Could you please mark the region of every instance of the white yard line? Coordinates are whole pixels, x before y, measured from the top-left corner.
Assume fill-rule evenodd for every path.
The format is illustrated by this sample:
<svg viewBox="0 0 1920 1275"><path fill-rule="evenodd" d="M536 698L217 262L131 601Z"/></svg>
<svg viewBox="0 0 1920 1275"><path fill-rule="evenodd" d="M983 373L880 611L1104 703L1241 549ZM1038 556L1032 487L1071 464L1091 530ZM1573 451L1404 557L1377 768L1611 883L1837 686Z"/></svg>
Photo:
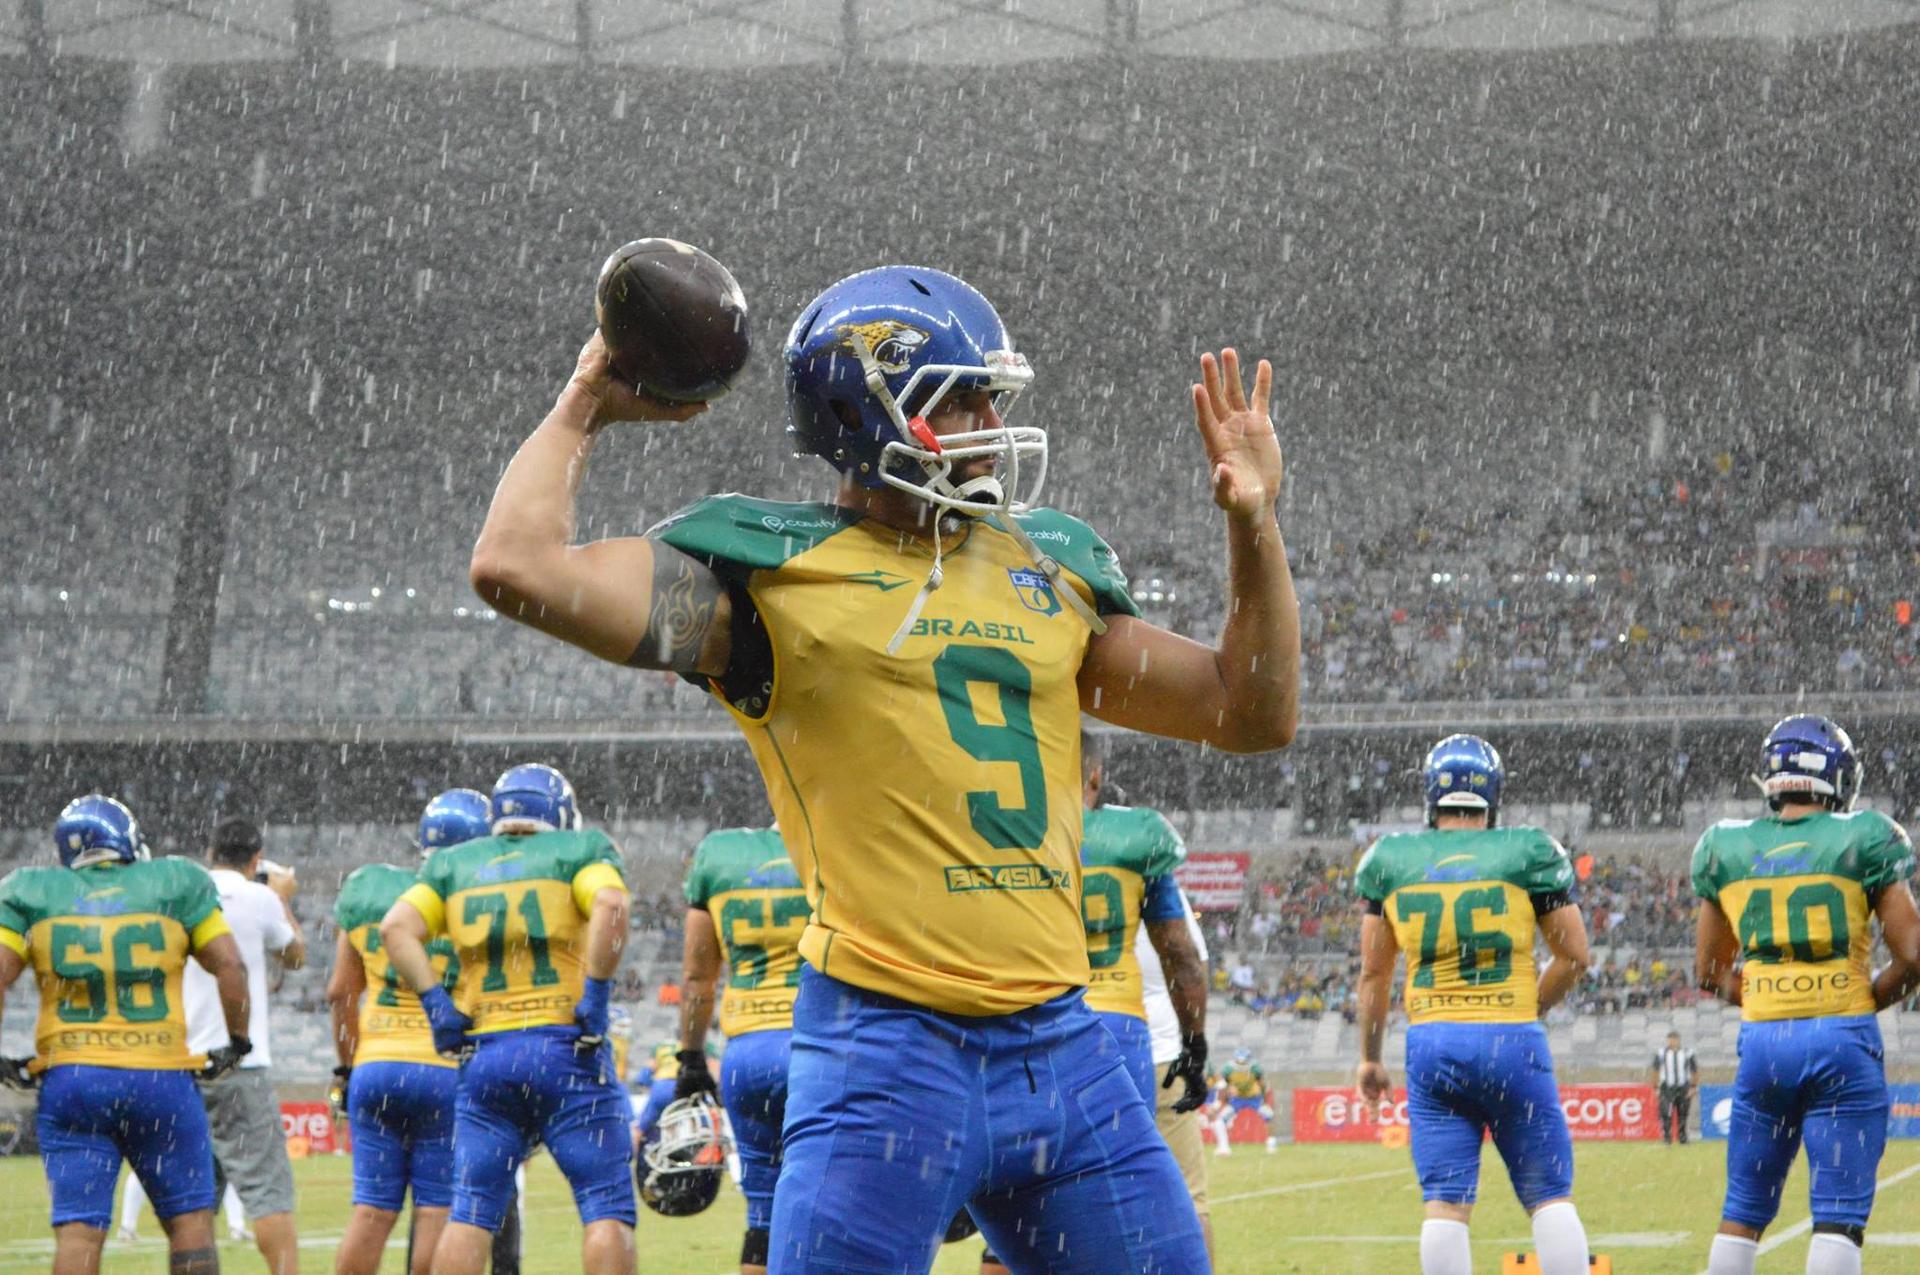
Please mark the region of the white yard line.
<svg viewBox="0 0 1920 1275"><path fill-rule="evenodd" d="M1213 1198L1212 1204L1221 1204L1256 1198L1287 1194L1370 1181L1390 1177L1407 1177L1407 1170L1403 1167L1346 1177L1288 1184Z"/></svg>
<svg viewBox="0 0 1920 1275"><path fill-rule="evenodd" d="M1615 1248L1673 1248L1685 1243L1691 1236L1691 1231L1605 1234L1589 1235L1590 1245L1597 1250ZM1289 1242L1298 1243L1366 1244L1417 1244L1420 1237L1416 1234L1394 1235L1313 1235L1288 1237ZM1514 1247L1532 1245L1532 1236L1518 1237L1473 1237L1474 1244Z"/></svg>
<svg viewBox="0 0 1920 1275"><path fill-rule="evenodd" d="M1762 1255L1774 1250L1810 1231L1813 1224L1810 1216L1773 1234L1762 1241L1757 1250ZM1920 1173L1920 1163L1916 1163L1876 1182L1876 1191L1882 1192L1899 1183ZM1708 1271L1702 1270L1698 1275L1708 1275ZM1869 1243L1874 1238L1869 1234Z"/></svg>

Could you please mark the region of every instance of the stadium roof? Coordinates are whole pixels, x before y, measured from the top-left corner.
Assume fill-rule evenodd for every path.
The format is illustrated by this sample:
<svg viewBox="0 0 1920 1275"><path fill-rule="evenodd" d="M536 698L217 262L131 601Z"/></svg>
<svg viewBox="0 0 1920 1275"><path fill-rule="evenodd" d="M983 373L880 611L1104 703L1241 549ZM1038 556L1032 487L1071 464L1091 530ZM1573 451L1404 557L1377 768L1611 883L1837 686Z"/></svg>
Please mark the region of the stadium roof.
<svg viewBox="0 0 1920 1275"><path fill-rule="evenodd" d="M1390 0L19 0L0 9L0 54L184 63L277 60L311 56L397 66L513 66L609 64L733 67L853 61L1001 64L1107 54L1262 61L1389 48L1516 50L1630 42L1659 38L1788 40L1912 22L1918 10L1909 0Z"/></svg>

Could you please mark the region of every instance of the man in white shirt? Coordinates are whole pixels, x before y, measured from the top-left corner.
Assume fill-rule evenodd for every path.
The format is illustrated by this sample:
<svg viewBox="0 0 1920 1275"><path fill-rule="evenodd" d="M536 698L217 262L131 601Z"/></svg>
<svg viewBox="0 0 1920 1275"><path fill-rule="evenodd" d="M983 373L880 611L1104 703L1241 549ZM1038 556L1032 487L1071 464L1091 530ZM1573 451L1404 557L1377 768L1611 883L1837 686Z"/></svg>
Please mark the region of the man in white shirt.
<svg viewBox="0 0 1920 1275"><path fill-rule="evenodd" d="M299 969L305 962L304 938L288 903L298 886L291 871L261 872L262 839L258 827L245 819L228 819L216 828L207 856L223 910L248 972L251 1053L226 1076L199 1086L210 1124L217 1173L233 1184L253 1225L256 1242L271 1275L297 1275L298 1259L292 1173L285 1146L277 1096L268 1069L271 1063L268 956L272 953L286 969ZM190 1051L202 1052L226 1041L214 980L194 962L188 962L184 987Z"/></svg>
<svg viewBox="0 0 1920 1275"><path fill-rule="evenodd" d="M1136 937L1135 950L1151 1038L1157 1088L1156 1123L1180 1167L1200 1221L1210 1259L1214 1249L1208 1194L1208 1173L1201 1135L1201 1113L1196 1110L1176 1113L1173 1108L1184 1087L1169 1083L1169 1070L1182 1051L1181 1031L1160 960L1144 925ZM1209 960L1208 948L1190 902L1181 894L1193 943L1203 964Z"/></svg>

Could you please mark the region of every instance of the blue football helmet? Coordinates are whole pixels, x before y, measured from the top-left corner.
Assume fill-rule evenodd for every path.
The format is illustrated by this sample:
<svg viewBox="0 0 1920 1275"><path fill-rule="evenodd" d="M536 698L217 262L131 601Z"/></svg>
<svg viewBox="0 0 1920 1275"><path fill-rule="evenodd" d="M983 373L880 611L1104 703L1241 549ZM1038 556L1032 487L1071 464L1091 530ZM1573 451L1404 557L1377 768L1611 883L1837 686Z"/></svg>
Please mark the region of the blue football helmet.
<svg viewBox="0 0 1920 1275"><path fill-rule="evenodd" d="M1770 730L1763 746L1762 773L1758 781L1770 809L1777 810L1788 797L1809 798L1839 812L1851 810L1858 795L1863 766L1846 731L1829 718L1811 713L1785 717Z"/></svg>
<svg viewBox="0 0 1920 1275"><path fill-rule="evenodd" d="M869 488L896 487L942 508L973 516L1022 511L1035 503L1045 479L1047 434L1039 427L1008 428L1003 420L1034 374L1023 355L1016 353L999 314L981 293L955 276L933 269L895 265L857 273L829 287L802 310L788 336L785 349L790 429L799 453L819 455ZM925 419L955 390L986 390L1002 422L995 427L937 438ZM951 476L956 465L982 457L996 460L995 473L956 482Z"/></svg>
<svg viewBox="0 0 1920 1275"><path fill-rule="evenodd" d="M1495 824L1505 775L1500 755L1492 745L1478 736L1462 733L1447 737L1435 744L1426 756L1422 770L1427 824L1434 826L1441 811L1486 811L1489 828Z"/></svg>
<svg viewBox="0 0 1920 1275"><path fill-rule="evenodd" d="M72 800L59 814L54 830L54 839L62 864L70 869L106 862L135 862L149 857L137 820L128 808L118 800L101 794L92 794Z"/></svg>
<svg viewBox="0 0 1920 1275"><path fill-rule="evenodd" d="M573 788L561 771L547 765L534 763L513 766L502 774L493 787L490 800L491 832L496 833L524 833L575 829L579 824Z"/></svg>
<svg viewBox="0 0 1920 1275"><path fill-rule="evenodd" d="M454 788L437 795L425 807L418 826L416 846L424 854L489 835L491 828L490 800L486 795L469 788Z"/></svg>

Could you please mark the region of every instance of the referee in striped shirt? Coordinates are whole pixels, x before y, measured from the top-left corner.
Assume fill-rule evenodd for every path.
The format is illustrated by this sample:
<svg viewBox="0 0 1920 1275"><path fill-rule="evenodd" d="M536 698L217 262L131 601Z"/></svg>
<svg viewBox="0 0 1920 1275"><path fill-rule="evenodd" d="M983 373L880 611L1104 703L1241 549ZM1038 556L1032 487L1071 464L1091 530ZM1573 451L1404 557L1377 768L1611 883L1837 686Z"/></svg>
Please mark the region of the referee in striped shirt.
<svg viewBox="0 0 1920 1275"><path fill-rule="evenodd" d="M1652 1068L1658 1092L1658 1108L1663 1142L1671 1144L1677 1131L1678 1140L1683 1146L1688 1140L1688 1122L1697 1085L1697 1062L1693 1051L1682 1048L1680 1032L1669 1031L1665 1048L1654 1056Z"/></svg>

